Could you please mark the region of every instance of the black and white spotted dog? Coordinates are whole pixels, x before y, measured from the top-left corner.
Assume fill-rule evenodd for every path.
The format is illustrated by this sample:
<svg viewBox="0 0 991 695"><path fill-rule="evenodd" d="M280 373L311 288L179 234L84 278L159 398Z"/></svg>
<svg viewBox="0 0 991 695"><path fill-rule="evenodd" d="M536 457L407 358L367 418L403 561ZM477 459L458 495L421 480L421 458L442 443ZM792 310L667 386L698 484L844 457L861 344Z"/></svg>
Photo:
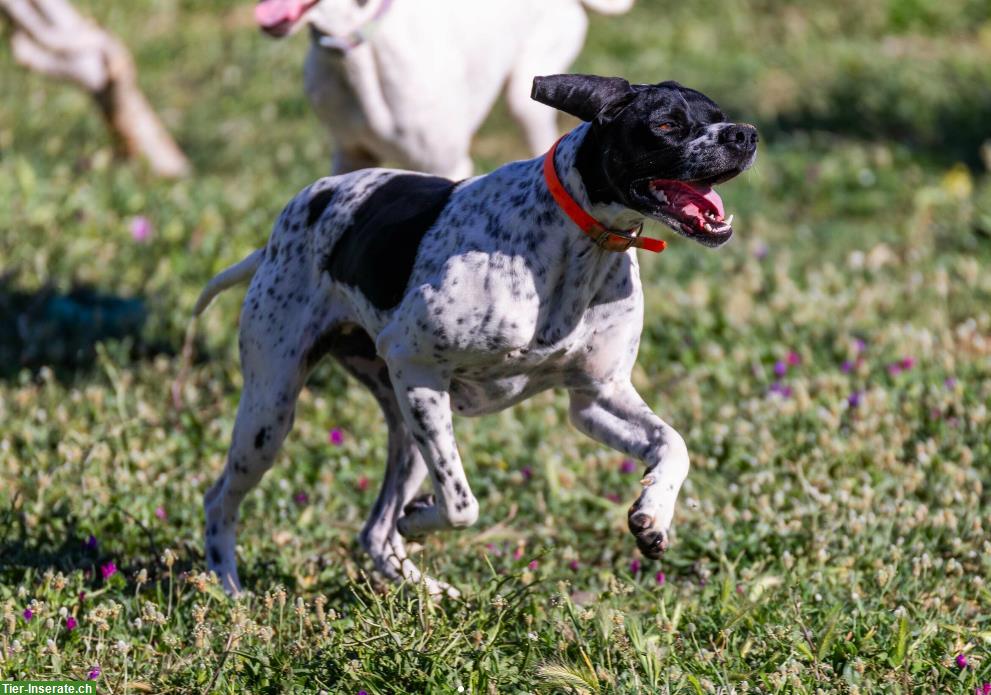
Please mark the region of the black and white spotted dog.
<svg viewBox="0 0 991 695"><path fill-rule="evenodd" d="M624 79L577 75L535 78L532 97L586 121L561 139L547 157L511 163L485 175L459 182L396 170L369 169L319 180L299 193L282 212L265 247L211 280L196 306L198 314L220 290L252 277L240 318L240 348L244 385L225 470L205 496L207 560L229 592L239 592L234 543L239 504L270 466L292 424L297 396L313 366L328 353L375 395L389 424L388 455L384 483L359 539L379 570L391 578L425 583L432 594L456 593L449 585L422 575L407 554L403 540L475 523L480 510L467 478L452 429L452 416L496 412L550 387L569 390L571 422L590 437L647 464L642 493L629 510L628 524L643 554L656 559L666 548L677 496L690 467L684 439L649 409L630 382L643 323L643 300L634 245L657 249L658 242L641 237L638 226L648 216L709 247L728 241L733 228L713 187L747 170L756 157L757 132L751 125L730 123L713 100L673 82L632 86ZM428 473L434 494L416 496Z"/></svg>

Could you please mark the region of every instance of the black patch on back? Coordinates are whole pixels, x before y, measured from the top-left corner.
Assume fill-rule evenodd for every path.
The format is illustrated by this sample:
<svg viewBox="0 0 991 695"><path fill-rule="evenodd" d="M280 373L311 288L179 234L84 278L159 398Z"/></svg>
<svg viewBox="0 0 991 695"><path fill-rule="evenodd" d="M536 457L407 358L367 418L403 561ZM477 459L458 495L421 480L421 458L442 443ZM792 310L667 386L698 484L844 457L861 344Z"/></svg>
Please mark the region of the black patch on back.
<svg viewBox="0 0 991 695"><path fill-rule="evenodd" d="M327 188L313 195L308 202L307 226L311 226L322 214L334 197L334 192L333 188Z"/></svg>
<svg viewBox="0 0 991 695"><path fill-rule="evenodd" d="M355 212L351 225L344 232L324 264L324 269L337 281L356 287L376 308L383 310L395 307L401 300L411 275L421 238L431 228L446 205L456 184L445 178L412 174L400 174L390 179L372 193Z"/></svg>

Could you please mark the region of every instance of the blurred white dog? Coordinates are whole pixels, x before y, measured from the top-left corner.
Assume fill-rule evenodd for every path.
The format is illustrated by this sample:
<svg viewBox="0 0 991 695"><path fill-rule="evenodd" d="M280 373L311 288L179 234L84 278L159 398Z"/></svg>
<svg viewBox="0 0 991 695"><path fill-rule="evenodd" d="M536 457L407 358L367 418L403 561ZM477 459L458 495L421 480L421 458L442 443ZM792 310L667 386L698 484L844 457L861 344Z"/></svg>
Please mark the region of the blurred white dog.
<svg viewBox="0 0 991 695"><path fill-rule="evenodd" d="M635 0L259 0L254 12L261 29L273 36L286 36L308 23L313 40L304 67L305 90L319 118L330 129L336 144L332 168L334 175L387 163L459 180L471 175L473 167L469 154L470 142L505 85L508 108L523 130L532 153L543 153L558 137L555 110L529 99L533 76L565 72L582 48L588 21L583 7L605 14L619 14L629 10Z"/></svg>

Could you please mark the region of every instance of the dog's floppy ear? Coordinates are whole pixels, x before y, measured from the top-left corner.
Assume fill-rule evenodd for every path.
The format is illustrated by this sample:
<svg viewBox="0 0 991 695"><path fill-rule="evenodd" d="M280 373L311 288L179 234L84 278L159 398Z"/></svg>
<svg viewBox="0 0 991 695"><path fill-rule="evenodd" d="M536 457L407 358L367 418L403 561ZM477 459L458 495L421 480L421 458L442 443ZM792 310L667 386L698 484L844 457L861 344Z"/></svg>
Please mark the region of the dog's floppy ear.
<svg viewBox="0 0 991 695"><path fill-rule="evenodd" d="M594 120L600 116L607 117L611 108L623 104L635 94L629 82L623 78L575 74L559 74L534 77L531 95L532 99L570 114L586 122Z"/></svg>

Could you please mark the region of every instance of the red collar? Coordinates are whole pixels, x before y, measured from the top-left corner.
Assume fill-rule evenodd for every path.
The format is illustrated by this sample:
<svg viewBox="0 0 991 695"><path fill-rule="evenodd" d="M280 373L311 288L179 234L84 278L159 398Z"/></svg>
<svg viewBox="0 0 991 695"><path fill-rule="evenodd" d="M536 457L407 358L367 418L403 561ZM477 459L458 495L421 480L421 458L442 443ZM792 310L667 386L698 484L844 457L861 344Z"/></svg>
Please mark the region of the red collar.
<svg viewBox="0 0 991 695"><path fill-rule="evenodd" d="M574 223L602 249L612 251L627 251L631 246L658 253L666 248L666 241L642 236L643 224L628 230L612 230L607 228L583 209L565 189L557 174L554 159L557 147L562 137L550 149L544 157L543 171L545 183L558 206Z"/></svg>

